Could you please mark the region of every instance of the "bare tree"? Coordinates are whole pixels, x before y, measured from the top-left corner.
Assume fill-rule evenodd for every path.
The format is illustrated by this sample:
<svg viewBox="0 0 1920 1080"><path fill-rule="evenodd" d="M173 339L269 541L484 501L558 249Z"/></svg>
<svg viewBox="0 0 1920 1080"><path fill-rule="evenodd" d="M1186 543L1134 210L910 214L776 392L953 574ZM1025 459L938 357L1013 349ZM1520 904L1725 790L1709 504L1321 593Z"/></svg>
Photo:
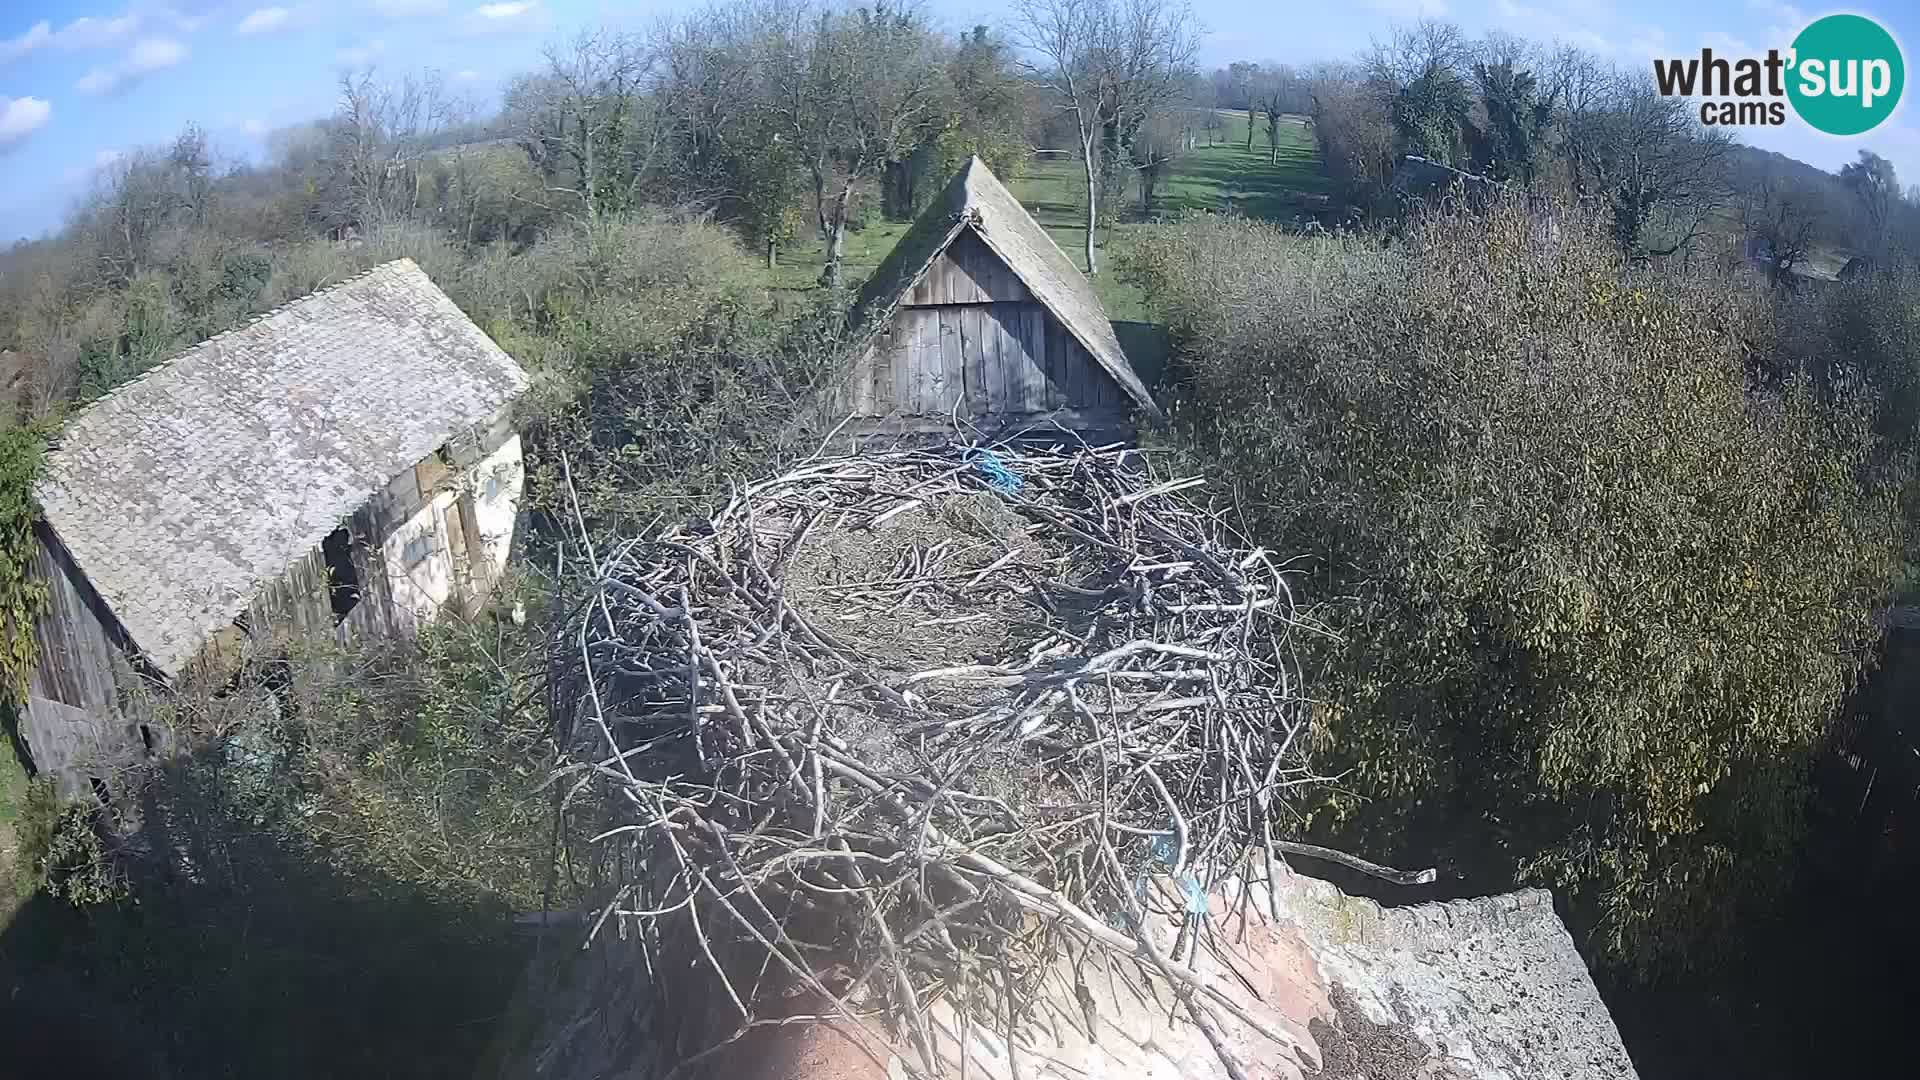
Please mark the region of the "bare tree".
<svg viewBox="0 0 1920 1080"><path fill-rule="evenodd" d="M1283 117L1287 114L1307 112L1309 100L1306 84L1292 68L1283 64L1270 62L1251 67L1249 95L1249 150L1256 111L1264 120L1271 162L1277 165L1279 161L1278 146Z"/></svg>
<svg viewBox="0 0 1920 1080"><path fill-rule="evenodd" d="M418 192L411 159L425 141L452 121L455 112L438 73L430 71L388 82L370 68L357 73L345 72L339 77L339 96L333 116L328 120L326 158L329 193L321 208L323 223L330 228L363 220L385 220L407 215L417 208Z"/></svg>
<svg viewBox="0 0 1920 1080"><path fill-rule="evenodd" d="M838 285L852 200L858 186L919 143L944 117L948 74L945 44L916 9L880 6L854 9L787 7L766 35L764 65L769 74L769 107L778 118L781 138L791 139L812 180L816 222L827 249L822 282Z"/></svg>
<svg viewBox="0 0 1920 1080"><path fill-rule="evenodd" d="M1363 60L1367 76L1386 90L1394 92L1442 72L1464 74L1475 55L1474 47L1456 23L1424 17L1413 24L1396 26L1385 39L1374 39Z"/></svg>
<svg viewBox="0 0 1920 1080"><path fill-rule="evenodd" d="M108 281L121 285L129 284L153 263L162 236L206 224L212 197L212 161L204 131L190 125L167 149L139 149L116 160L96 175L95 189L79 216L87 224L102 272Z"/></svg>
<svg viewBox="0 0 1920 1080"><path fill-rule="evenodd" d="M548 179L548 192L572 198L590 220L634 205L640 190L668 149L673 119L650 94L655 84L657 54L648 41L635 35L603 30L586 31L565 44L546 49L546 71L517 80L508 90L505 113L516 138Z"/></svg>
<svg viewBox="0 0 1920 1080"><path fill-rule="evenodd" d="M1646 75L1610 74L1566 96L1565 142L1577 193L1601 198L1609 208L1622 252L1633 258L1669 255L1688 246L1705 233L1712 217L1731 197L1727 166L1737 144L1721 128L1702 129L1686 99L1662 97Z"/></svg>
<svg viewBox="0 0 1920 1080"><path fill-rule="evenodd" d="M1745 194L1742 215L1747 234L1753 239L1768 262L1770 283L1775 286L1792 288L1796 281L1795 270L1808 258L1815 240L1824 227L1828 202L1825 195L1768 168Z"/></svg>
<svg viewBox="0 0 1920 1080"><path fill-rule="evenodd" d="M1015 7L1018 38L1038 57L1032 71L1063 111L1074 117L1086 188L1085 259L1089 275L1098 273L1095 245L1104 163L1125 159L1134 137L1151 116L1176 101L1187 85L1198 49L1199 29L1185 0L1019 0Z"/></svg>

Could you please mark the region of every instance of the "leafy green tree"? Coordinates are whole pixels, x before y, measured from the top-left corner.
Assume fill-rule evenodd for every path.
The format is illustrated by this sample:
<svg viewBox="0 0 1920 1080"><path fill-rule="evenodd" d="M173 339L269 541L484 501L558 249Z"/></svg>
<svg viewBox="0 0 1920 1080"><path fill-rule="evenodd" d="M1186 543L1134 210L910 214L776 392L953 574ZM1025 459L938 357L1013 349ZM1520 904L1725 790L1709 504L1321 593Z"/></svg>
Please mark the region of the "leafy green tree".
<svg viewBox="0 0 1920 1080"><path fill-rule="evenodd" d="M1510 61L1477 64L1474 70L1481 103L1487 119L1479 139L1482 149L1477 164L1489 177L1532 184L1545 149L1544 142L1553 115L1553 95L1540 96L1537 77L1531 72L1517 69Z"/></svg>
<svg viewBox="0 0 1920 1080"><path fill-rule="evenodd" d="M45 587L27 573L37 545L33 527L38 514L32 498L32 488L38 476L44 453L44 432L35 427L0 429L0 713L25 704L28 678L38 659L32 627L46 605Z"/></svg>
<svg viewBox="0 0 1920 1080"><path fill-rule="evenodd" d="M1450 165L1461 159L1463 138L1472 106L1472 94L1465 81L1454 71L1440 66L1422 74L1398 92L1394 100L1392 114L1394 124L1407 152Z"/></svg>
<svg viewBox="0 0 1920 1080"><path fill-rule="evenodd" d="M1748 392L1747 359L1773 337L1769 307L1723 281L1632 272L1602 216L1563 207L1546 224L1517 199L1476 215L1418 220L1403 248L1382 250L1367 240L1301 241L1257 224L1199 221L1145 239L1140 272L1171 323L1187 382L1179 415L1188 444L1217 463L1272 547L1314 555L1304 579L1338 637L1316 643L1325 698L1315 750L1345 778L1318 820L1385 856L1440 862L1475 890L1527 880L1554 884L1598 958L1641 973L1710 961L1743 917L1777 898L1800 826L1807 768L1824 730L1860 669L1899 549L1896 500L1875 460L1865 419L1838 394L1823 402L1798 382L1764 395Z"/></svg>

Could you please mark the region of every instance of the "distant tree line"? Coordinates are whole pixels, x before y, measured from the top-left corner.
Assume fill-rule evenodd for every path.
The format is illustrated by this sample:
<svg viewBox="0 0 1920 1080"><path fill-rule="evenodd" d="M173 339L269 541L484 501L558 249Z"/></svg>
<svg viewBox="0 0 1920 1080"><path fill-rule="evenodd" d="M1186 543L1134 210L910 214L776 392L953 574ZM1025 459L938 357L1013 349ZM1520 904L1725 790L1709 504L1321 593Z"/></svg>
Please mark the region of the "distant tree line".
<svg viewBox="0 0 1920 1080"><path fill-rule="evenodd" d="M1214 107L1248 112L1248 149L1262 115L1277 156L1278 112L1309 115L1323 163L1348 211L1369 220L1393 219L1404 212L1406 191L1395 186L1409 155L1490 179L1587 201L1606 210L1617 246L1630 258L1689 256L1759 257L1774 282L1788 287L1815 248L1846 249L1874 263L1920 256L1920 192L1903 193L1890 161L1867 150L1837 175L1737 143L1722 129L1703 127L1685 99L1661 97L1648 71L1622 68L1575 46L1544 46L1499 32L1474 40L1453 23L1428 19L1397 28L1353 60L1321 63L1301 69L1270 63L1236 63L1212 72L1209 88Z"/></svg>

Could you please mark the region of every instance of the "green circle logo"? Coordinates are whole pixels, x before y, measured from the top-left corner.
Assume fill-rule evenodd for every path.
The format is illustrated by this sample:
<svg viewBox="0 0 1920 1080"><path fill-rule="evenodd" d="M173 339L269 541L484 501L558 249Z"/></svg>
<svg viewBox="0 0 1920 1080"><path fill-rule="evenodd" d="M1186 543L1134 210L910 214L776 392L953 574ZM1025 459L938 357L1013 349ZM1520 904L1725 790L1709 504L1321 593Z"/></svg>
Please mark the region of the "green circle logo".
<svg viewBox="0 0 1920 1080"><path fill-rule="evenodd" d="M1793 66L1787 85L1788 96L1797 114L1815 129L1835 136L1857 135L1873 129L1892 114L1904 87L1904 62L1898 46L1889 32L1872 20L1859 15L1841 14L1822 17L1805 28L1793 41Z"/></svg>

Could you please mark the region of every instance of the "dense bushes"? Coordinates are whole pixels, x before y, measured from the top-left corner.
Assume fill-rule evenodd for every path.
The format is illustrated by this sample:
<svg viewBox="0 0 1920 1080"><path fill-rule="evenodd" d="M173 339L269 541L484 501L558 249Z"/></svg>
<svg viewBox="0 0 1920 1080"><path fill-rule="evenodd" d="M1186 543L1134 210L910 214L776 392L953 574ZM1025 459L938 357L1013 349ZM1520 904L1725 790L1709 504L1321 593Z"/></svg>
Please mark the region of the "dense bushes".
<svg viewBox="0 0 1920 1080"><path fill-rule="evenodd" d="M328 869L338 881L390 884L457 910L538 910L557 862L552 804L538 795L554 758L539 689L545 642L539 630L486 616L472 620L449 618L427 627L416 641L373 643L352 649L295 640L251 656L236 671L198 680L167 703L179 749L160 764L150 796L161 809L155 826L196 862L240 874L233 884L245 885L247 860L226 857L229 848L265 837ZM233 836L235 822L245 823L246 840Z"/></svg>
<svg viewBox="0 0 1920 1080"><path fill-rule="evenodd" d="M1911 460L1920 449L1920 277L1909 268L1902 272L1881 272L1787 302L1785 340L1775 367L1780 371L1802 371L1834 392L1862 394L1870 404L1872 425L1880 441L1880 453L1892 467ZM1910 523L1920 514L1920 479L1911 468L1896 472L1906 480L1905 502ZM1911 546L1920 529L1909 528L1908 572L1920 556Z"/></svg>
<svg viewBox="0 0 1920 1080"><path fill-rule="evenodd" d="M471 1074L523 972L528 942L509 933L511 912L580 906L586 898L569 884L570 854L586 850L545 780L554 761L539 680L546 638L537 626L485 618L441 621L416 641L352 649L293 642L255 652L236 667L203 671L164 704L175 737L168 751L146 768L110 777L112 811L61 803L45 781L36 781L19 824L24 870L37 888L0 937L0 981L14 987L29 1063L66 1041L83 1043L79 1028L109 1047L126 1032L148 1065L102 1070L101 1076L445 1076Z"/></svg>
<svg viewBox="0 0 1920 1080"><path fill-rule="evenodd" d="M1601 223L1573 210L1539 216L1514 203L1479 216L1429 217L1391 251L1361 240L1304 242L1246 222L1192 221L1144 240L1139 268L1172 325L1186 378L1176 416L1191 445L1216 457L1273 543L1318 555L1312 586L1342 638L1321 652L1327 679L1317 746L1347 779L1323 819L1415 859L1442 852L1471 883L1514 877L1561 885L1601 957L1642 970L1691 961L1746 911L1776 894L1797 831L1808 756L1855 674L1898 549L1895 500L1875 469L1866 420L1839 395L1825 405L1792 379L1768 394L1749 394L1747 369L1775 340L1765 303L1717 282L1666 278L1625 268Z"/></svg>
<svg viewBox="0 0 1920 1080"><path fill-rule="evenodd" d="M828 292L808 298L792 311L777 308L735 239L717 226L638 217L546 240L513 262L528 317L494 332L514 350L539 349L549 383L527 410L539 452L530 460L532 505L564 517L571 513L565 473L571 472L583 513L598 524L644 526L661 512L692 512L685 499L723 493L729 478L748 475L803 436L802 415L830 364L843 325L841 296Z"/></svg>

